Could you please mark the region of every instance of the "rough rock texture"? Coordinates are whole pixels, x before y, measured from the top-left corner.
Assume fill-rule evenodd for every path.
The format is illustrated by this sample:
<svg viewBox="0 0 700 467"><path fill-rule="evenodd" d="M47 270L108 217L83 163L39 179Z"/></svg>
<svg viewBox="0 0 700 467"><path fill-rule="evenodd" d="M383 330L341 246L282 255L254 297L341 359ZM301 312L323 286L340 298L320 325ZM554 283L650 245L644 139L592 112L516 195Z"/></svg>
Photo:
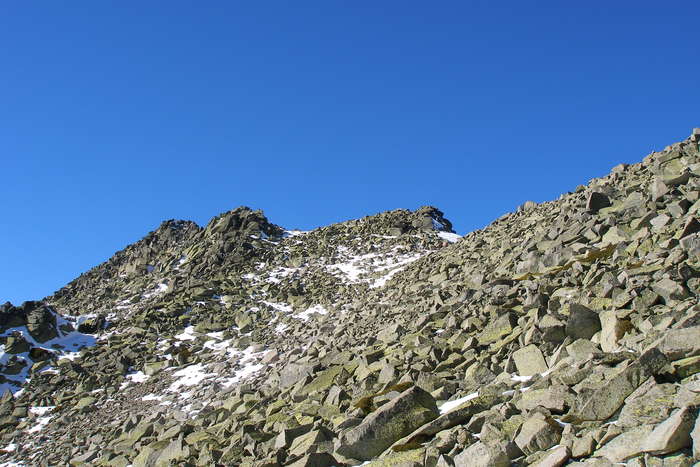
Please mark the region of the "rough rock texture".
<svg viewBox="0 0 700 467"><path fill-rule="evenodd" d="M622 165L549 203L526 202L485 228L460 238L439 209L397 210L304 232L283 229L267 220L262 212L242 207L213 218L204 228L187 221L169 221L42 301L0 305L0 383L6 391L0 399L0 461L34 465L140 465L345 466L361 464L421 466L602 465L624 462L629 466L691 465L698 461L700 386L700 159L697 135L647 156L640 164Z"/></svg>

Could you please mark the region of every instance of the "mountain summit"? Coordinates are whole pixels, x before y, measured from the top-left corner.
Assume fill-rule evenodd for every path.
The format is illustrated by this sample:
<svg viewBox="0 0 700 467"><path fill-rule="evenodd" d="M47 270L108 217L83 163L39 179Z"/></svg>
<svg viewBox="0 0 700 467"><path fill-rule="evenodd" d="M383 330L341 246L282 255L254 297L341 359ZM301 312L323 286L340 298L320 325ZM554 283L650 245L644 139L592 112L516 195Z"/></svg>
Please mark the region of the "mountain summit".
<svg viewBox="0 0 700 467"><path fill-rule="evenodd" d="M1 460L5 465L144 466L189 465L300 466L435 466L691 465L700 459L700 305L700 129L688 139L646 156L639 164L615 166L609 174L547 203L526 202L483 229L461 237L437 207L391 211L307 231L288 230L270 222L262 212L243 206L215 217L203 228L190 221L171 220L41 301L0 305Z"/></svg>

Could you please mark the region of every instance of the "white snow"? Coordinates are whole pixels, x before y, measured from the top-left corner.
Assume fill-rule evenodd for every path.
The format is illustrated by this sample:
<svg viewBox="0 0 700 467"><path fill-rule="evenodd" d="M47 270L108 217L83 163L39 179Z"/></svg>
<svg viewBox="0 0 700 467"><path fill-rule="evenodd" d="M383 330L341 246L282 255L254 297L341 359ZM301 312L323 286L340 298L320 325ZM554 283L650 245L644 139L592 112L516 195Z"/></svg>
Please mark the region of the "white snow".
<svg viewBox="0 0 700 467"><path fill-rule="evenodd" d="M190 365L180 370L173 373L173 376L179 378L169 386L168 390L171 392L175 392L184 386L193 386L210 377L215 376L215 374L205 372L205 366L201 362L196 364Z"/></svg>
<svg viewBox="0 0 700 467"><path fill-rule="evenodd" d="M132 382L137 383L142 383L146 381L149 377L150 376L146 375L141 371L134 372L136 373L126 375L126 378L130 379Z"/></svg>
<svg viewBox="0 0 700 467"><path fill-rule="evenodd" d="M527 382L532 379L532 376L522 376L514 374L510 376L512 381L521 382Z"/></svg>
<svg viewBox="0 0 700 467"><path fill-rule="evenodd" d="M149 394L144 396L140 399L143 401L162 401L162 400L164 396L163 395Z"/></svg>
<svg viewBox="0 0 700 467"><path fill-rule="evenodd" d="M42 417L38 418L35 425L27 430L25 431L28 433L35 433L40 431L48 424L52 417L50 416L46 416L48 417Z"/></svg>
<svg viewBox="0 0 700 467"><path fill-rule="evenodd" d="M266 304L274 309L279 312L287 313L291 313L293 310L292 306L288 304L284 303L277 303L265 301L262 301L262 303Z"/></svg>
<svg viewBox="0 0 700 467"><path fill-rule="evenodd" d="M162 294L163 293L167 290L168 286L166 283L159 283L156 288L150 292L146 293L141 296L144 298L149 298L153 296Z"/></svg>
<svg viewBox="0 0 700 467"><path fill-rule="evenodd" d="M87 315L83 317L62 316L52 311L56 318L56 329L59 336L41 343L36 341L28 331L27 326L20 326L8 329L0 335L2 337L7 337L14 333L23 337L31 346L49 351L59 358L64 357L74 359L79 356L79 350L86 347L95 345L97 340L94 335L86 334L77 331L65 332L60 328L69 326L75 329L84 320L96 315ZM17 374L12 375L6 374L6 382L0 383L0 394L8 390L16 394L20 390L22 385L30 379L29 371L34 362L29 356L29 352L10 354L5 351L5 345L0 345L0 366L5 366L14 362L23 362L24 365ZM50 372L50 367L45 370Z"/></svg>
<svg viewBox="0 0 700 467"><path fill-rule="evenodd" d="M276 284L281 282L283 279L293 275L301 270L300 268L292 268L280 267L270 271L270 272L266 280L267 282Z"/></svg>
<svg viewBox="0 0 700 467"><path fill-rule="evenodd" d="M351 255L347 247L338 247L336 255L344 261L325 266L330 272L340 276L350 282L369 282L371 287L381 287L395 274L404 266L420 258L428 252L418 253L405 251L404 247L397 246L392 249L387 251L374 253L368 253L360 255ZM365 276L382 271L389 271L384 276L374 280Z"/></svg>
<svg viewBox="0 0 700 467"><path fill-rule="evenodd" d="M242 366L242 368L236 371L233 376L222 381L223 387L228 387L241 381L247 378L265 367L265 365L258 363L259 359L265 354L265 351L259 352L253 352L253 347L249 347L242 351L242 356L239 362Z"/></svg>
<svg viewBox="0 0 700 467"><path fill-rule="evenodd" d="M35 406L29 408L29 412L35 415L42 416L49 412L55 408L55 406Z"/></svg>
<svg viewBox="0 0 700 467"><path fill-rule="evenodd" d="M183 332L179 334L174 336L177 339L182 341L186 341L195 340L197 337L193 334L195 333L194 328L194 326L186 326L188 327L184 328Z"/></svg>
<svg viewBox="0 0 700 467"><path fill-rule="evenodd" d="M306 310L293 316L303 320L307 322L312 314L317 314L324 315L329 312L321 305L315 305L310 307Z"/></svg>
<svg viewBox="0 0 700 467"><path fill-rule="evenodd" d="M439 410L441 414L447 413L458 407L463 403L478 397L478 392L474 392L464 397L451 401L446 402L440 406Z"/></svg>
<svg viewBox="0 0 700 467"><path fill-rule="evenodd" d="M441 231L442 232L438 232L438 236L443 239L451 243L454 243L458 241L463 237L458 234Z"/></svg>
<svg viewBox="0 0 700 467"><path fill-rule="evenodd" d="M569 425L571 425L571 423L564 422L557 418L554 418L554 419L560 426L565 427Z"/></svg>
<svg viewBox="0 0 700 467"><path fill-rule="evenodd" d="M221 341L211 340L208 341L203 344L203 348L212 350L217 351L224 349L232 345L232 338L231 339Z"/></svg>
<svg viewBox="0 0 700 467"><path fill-rule="evenodd" d="M17 449L17 445L15 443L11 443L9 444L3 448L1 449L4 450L6 452L13 452ZM4 463L3 465L5 465Z"/></svg>
<svg viewBox="0 0 700 467"><path fill-rule="evenodd" d="M128 380L121 383L120 389L124 389L132 383L138 383L136 384L143 383L151 377L146 375L141 371L137 371L128 374L124 377Z"/></svg>
<svg viewBox="0 0 700 467"><path fill-rule="evenodd" d="M511 380L513 381L520 382L527 382L531 380L534 376L535 375L525 376L521 376L516 374L512 374L511 376ZM549 375L553 370L551 369L541 373L541 377L545 377Z"/></svg>
<svg viewBox="0 0 700 467"><path fill-rule="evenodd" d="M440 222L433 218L432 219L432 224L435 230L443 231L447 227Z"/></svg>
<svg viewBox="0 0 700 467"><path fill-rule="evenodd" d="M403 270L405 266L421 258L424 254L416 253L418 254L406 255L398 256L393 263L388 266L383 267L378 270L384 270L391 269L387 274L375 280L370 286L372 288L383 287L394 275Z"/></svg>
<svg viewBox="0 0 700 467"><path fill-rule="evenodd" d="M311 231L291 230L285 230L283 233L283 238L286 238L299 236L304 235L309 233Z"/></svg>

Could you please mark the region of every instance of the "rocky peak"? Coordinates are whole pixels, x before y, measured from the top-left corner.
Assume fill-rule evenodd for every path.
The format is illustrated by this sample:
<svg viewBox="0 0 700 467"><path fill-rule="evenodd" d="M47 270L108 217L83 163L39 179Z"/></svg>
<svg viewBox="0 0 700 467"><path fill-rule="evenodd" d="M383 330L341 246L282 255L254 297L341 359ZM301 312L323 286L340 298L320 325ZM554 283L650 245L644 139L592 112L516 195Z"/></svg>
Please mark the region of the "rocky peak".
<svg viewBox="0 0 700 467"><path fill-rule="evenodd" d="M283 229L269 222L261 210L253 210L247 206L242 206L212 218L205 228L203 233L207 237L218 236L222 237L239 236L255 236L264 238L281 236Z"/></svg>

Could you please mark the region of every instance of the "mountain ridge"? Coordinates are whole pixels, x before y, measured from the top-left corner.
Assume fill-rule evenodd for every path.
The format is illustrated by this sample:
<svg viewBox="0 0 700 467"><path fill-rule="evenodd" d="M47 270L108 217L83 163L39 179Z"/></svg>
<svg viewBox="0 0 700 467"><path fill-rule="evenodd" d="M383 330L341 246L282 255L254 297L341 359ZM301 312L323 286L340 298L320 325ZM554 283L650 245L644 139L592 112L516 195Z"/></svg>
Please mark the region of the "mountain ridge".
<svg viewBox="0 0 700 467"><path fill-rule="evenodd" d="M649 155L637 164L615 166L610 173L546 203L527 202L483 228L459 238L442 212L433 207L385 212L304 232L286 230L269 222L262 212L243 207L213 217L204 228L188 221L168 221L42 301L19 307L3 305L0 324L4 341L3 379L25 361L25 388L3 397L0 431L7 445L3 459L42 465L361 465L589 465L624 462L646 465L689 465L698 458L695 422L700 401L700 307L696 304L700 285L700 160L697 129L690 138ZM654 414L642 409L652 403Z"/></svg>

